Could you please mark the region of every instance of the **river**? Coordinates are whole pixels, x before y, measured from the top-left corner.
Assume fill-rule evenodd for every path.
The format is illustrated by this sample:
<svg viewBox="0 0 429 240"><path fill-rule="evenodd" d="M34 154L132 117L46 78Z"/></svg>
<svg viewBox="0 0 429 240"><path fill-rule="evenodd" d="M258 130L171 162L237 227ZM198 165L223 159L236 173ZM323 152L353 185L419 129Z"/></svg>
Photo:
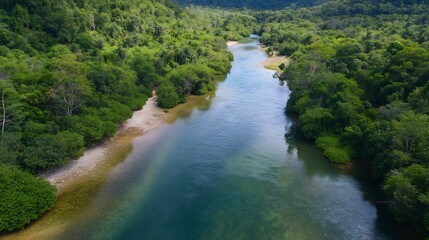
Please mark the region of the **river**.
<svg viewBox="0 0 429 240"><path fill-rule="evenodd" d="M370 195L365 192L366 187L343 169L330 163L315 147L302 141L285 138L293 126L293 120L283 113L289 90L272 77L273 71L262 68L259 64L267 57L257 43L257 39L229 47L235 57L232 68L225 81L219 83L217 91L202 97L195 97L172 114L171 122L134 140L132 150L125 161L117 165L93 200L90 206L65 229L59 239L256 239L289 239L293 240L316 239L380 239L394 239L395 233L386 230L390 225L377 216L377 210Z"/></svg>

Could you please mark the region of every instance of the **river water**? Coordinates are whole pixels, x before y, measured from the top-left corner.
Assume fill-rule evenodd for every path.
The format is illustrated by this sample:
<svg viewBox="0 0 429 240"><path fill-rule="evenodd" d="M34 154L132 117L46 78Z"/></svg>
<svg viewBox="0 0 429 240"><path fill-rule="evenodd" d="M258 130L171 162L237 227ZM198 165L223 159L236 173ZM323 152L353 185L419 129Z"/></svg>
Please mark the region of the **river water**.
<svg viewBox="0 0 429 240"><path fill-rule="evenodd" d="M273 71L262 68L260 64L266 57L255 39L229 47L235 57L232 68L225 81L219 83L217 91L202 97L194 97L175 114L171 122L133 141L133 149L125 161L116 167L88 209L62 234L61 239L237 239L289 239L293 240L316 239L395 239L392 233L385 230L388 226L377 214L377 210L363 185L345 171L327 161L315 147L305 142L284 138L293 126L293 120L283 113L289 90L272 77Z"/></svg>

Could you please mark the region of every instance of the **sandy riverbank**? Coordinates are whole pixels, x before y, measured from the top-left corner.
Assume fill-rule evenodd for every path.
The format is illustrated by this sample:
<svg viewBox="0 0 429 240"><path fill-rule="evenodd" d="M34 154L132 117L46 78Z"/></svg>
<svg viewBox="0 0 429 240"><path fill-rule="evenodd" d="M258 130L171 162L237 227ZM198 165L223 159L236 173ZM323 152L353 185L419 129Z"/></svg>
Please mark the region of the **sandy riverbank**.
<svg viewBox="0 0 429 240"><path fill-rule="evenodd" d="M54 185L57 189L58 200L55 206L38 220L31 224L21 231L14 232L0 237L5 240L31 240L35 239L52 240L59 239L59 237L74 221L78 221L81 212L91 204L94 197L101 189L106 179L114 168L126 158L133 148L132 142L136 138L151 130L153 130L164 123L172 123L178 118L184 117L191 113L194 108L206 108L211 97L206 96L202 96L203 100L199 101L189 101L189 104L182 104L167 113L156 105L156 97L150 97L141 110L134 112L132 117L125 122L120 128L114 137L95 147L86 150L82 157L60 168L46 172L41 175ZM190 96L191 99L198 98ZM233 45L237 43L229 43Z"/></svg>
<svg viewBox="0 0 429 240"><path fill-rule="evenodd" d="M290 62L290 59L284 56L275 55L275 56L268 57L267 59L262 62L261 63L262 66L268 69L274 70L278 72L279 74L281 71L280 67L279 69L279 64L280 66L283 62L285 65L286 66L288 66Z"/></svg>
<svg viewBox="0 0 429 240"><path fill-rule="evenodd" d="M132 151L132 141L137 137L163 124L167 117L167 113L156 105L156 97L150 97L141 110L134 112L132 117L123 124L113 138L93 148L86 150L83 156L76 160L72 161L67 165L40 175L56 186L58 198L55 206L38 220L21 231L11 233L0 237L1 239L10 240L31 240L35 239L52 240L60 239L59 237L62 232L69 227L72 222L78 219L80 211L88 207L91 203L94 196L100 189L113 168L119 163L125 159L128 154Z"/></svg>
<svg viewBox="0 0 429 240"><path fill-rule="evenodd" d="M134 112L132 117L126 121L113 138L97 146L87 150L81 158L75 160L64 166L54 170L52 170L41 175L41 176L45 178L57 188L58 194L62 193L67 186L80 179L80 178L89 174L96 169L98 165L108 158L109 152L112 148L113 139L117 138L118 136L132 132L136 135L141 135L155 128L163 123L167 116L163 109L159 108L156 103L156 96L155 96L148 99L148 100L141 110Z"/></svg>
<svg viewBox="0 0 429 240"><path fill-rule="evenodd" d="M228 47L230 47L237 44L239 43L236 41L228 41L227 44Z"/></svg>

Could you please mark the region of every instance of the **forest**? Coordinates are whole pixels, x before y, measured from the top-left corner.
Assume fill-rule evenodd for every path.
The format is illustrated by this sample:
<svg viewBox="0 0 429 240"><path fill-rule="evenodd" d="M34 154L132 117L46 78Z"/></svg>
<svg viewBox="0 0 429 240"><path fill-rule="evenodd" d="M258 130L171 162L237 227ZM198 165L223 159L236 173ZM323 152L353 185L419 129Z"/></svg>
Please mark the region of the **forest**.
<svg viewBox="0 0 429 240"><path fill-rule="evenodd" d="M228 26L227 30L244 31L250 29L261 37L260 42L266 47L267 55L284 55L290 57L290 66L278 66L283 70L279 80L286 82L292 92L285 109L286 113L299 116L294 133L314 142L333 163L345 164L356 160L371 169L368 178L378 179L380 189L385 197L377 202L388 207L393 217L401 223L414 226L421 236L429 237L429 43L429 1L373 1L351 0L349 1L332 1L311 7L292 6L278 11L269 10L259 11L244 9L235 11L256 19L257 24L252 26L235 22L235 27Z"/></svg>
<svg viewBox="0 0 429 240"><path fill-rule="evenodd" d="M251 13L261 24L257 31L261 36L261 42L268 47L268 54L282 54L290 57L291 63L281 74L280 79L286 81L292 93L286 107L286 113L299 115L297 126L299 133L316 144L330 160L336 163L345 163L352 160L361 162L371 169L372 176L380 181L380 189L385 193L385 198L377 203L387 205L394 217L402 223L414 225L423 237L429 236L429 54L429 6L426 1L416 2L401 2L397 5L393 2L335 1L310 8L291 9Z"/></svg>
<svg viewBox="0 0 429 240"><path fill-rule="evenodd" d="M326 2L326 0L273 0L269 1L259 0L237 0L233 1L223 0L176 0L181 5L187 6L192 5L214 7L229 8L238 9L249 8L247 9L267 10L282 9L289 6L293 6L297 7L298 6L302 7L315 5L319 3Z"/></svg>
<svg viewBox="0 0 429 240"><path fill-rule="evenodd" d="M279 10L287 7L293 9L305 7L309 7L319 5L326 3L325 7L331 6L332 4L336 7L340 6L345 8L343 10L350 8L350 5L358 4L358 6L354 6L355 10L358 10L364 8L377 8L377 11L383 11L383 8L379 8L380 4L386 4L396 7L403 7L408 10L410 6L417 4L428 4L428 0L335 0L331 1L327 0L273 0L269 1L259 0L238 0L234 1L222 0L174 0L179 4L185 6L193 6L191 5L213 7L241 10L245 9L260 10Z"/></svg>
<svg viewBox="0 0 429 240"><path fill-rule="evenodd" d="M0 232L21 229L51 208L55 202L55 189L45 181L36 177L38 173L55 168L81 156L85 149L113 136L122 122L131 116L133 110L140 109L151 95L153 89L157 91L159 105L164 108L171 108L184 101L188 94L203 94L214 89L215 76L227 74L233 57L226 49L226 39L243 37L229 35L220 28L212 28L212 19L205 19L182 9L170 1L74 0L46 0L28 1L4 0L0 5L0 88L2 109L0 115L1 130L0 137ZM229 19L230 12L217 19L219 26L229 26L223 19ZM244 32L242 36L248 36L251 32Z"/></svg>
<svg viewBox="0 0 429 240"><path fill-rule="evenodd" d="M179 1L181 5L201 5L241 9L227 10L191 6L181 7L172 1L74 0L36 0L28 1L4 0L0 5L0 89L1 93L0 178L0 232L21 229L55 205L55 188L45 181L36 177L38 173L60 166L82 155L85 149L113 136L122 122L143 105L154 89L157 93L159 105L164 108L171 108L182 102L191 94L203 94L215 88L214 77L228 73L233 56L226 49L226 40L239 40L253 33L260 35L268 55L286 55L291 61L289 66L281 66L280 80L285 81L292 92L285 108L286 113L298 116L297 134L315 143L332 162L340 164L358 160L372 170L367 178L376 178L385 197L379 203L387 206L394 217L401 223L413 225L424 238L429 236L429 2L424 0L375 1L371 0L311 1Z"/></svg>

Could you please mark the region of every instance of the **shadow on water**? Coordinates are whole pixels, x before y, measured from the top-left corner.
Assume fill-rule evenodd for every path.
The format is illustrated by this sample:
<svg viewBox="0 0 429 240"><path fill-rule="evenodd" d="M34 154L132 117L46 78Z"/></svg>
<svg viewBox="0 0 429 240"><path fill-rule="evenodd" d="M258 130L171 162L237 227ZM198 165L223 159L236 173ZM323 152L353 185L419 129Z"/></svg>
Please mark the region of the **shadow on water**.
<svg viewBox="0 0 429 240"><path fill-rule="evenodd" d="M166 119L166 123L171 124L175 123L178 119L186 119L191 117L194 110L208 111L209 110L213 100L216 96L216 90L210 91L203 95L191 95L187 97L185 102L179 105L172 109L168 110L168 118ZM226 79L227 74L223 75L215 76L215 84L217 89L218 84Z"/></svg>
<svg viewBox="0 0 429 240"><path fill-rule="evenodd" d="M258 49L257 47L253 46L243 46L242 48L247 51L249 51L253 50Z"/></svg>
<svg viewBox="0 0 429 240"><path fill-rule="evenodd" d="M372 176L368 161L361 160L357 160L345 165L337 165L330 162L323 154L321 150L314 146L314 143L304 138L299 131L296 124L297 120L297 116L286 114L293 120L291 127L286 128L285 141L288 146L288 152L297 151L298 159L304 163L306 174L311 177L338 177L344 175L352 177L359 183L358 188L362 192L364 200L372 203L376 208L377 218L375 224L377 231L383 233L388 239L397 240L407 239L408 240L416 240L421 239L415 231L413 227L396 221L388 210L387 205L381 203L385 198L381 190L381 186L382 182Z"/></svg>
<svg viewBox="0 0 429 240"><path fill-rule="evenodd" d="M213 99L216 95L215 91L211 91L204 95L200 96L189 96L187 99L186 103L180 105L168 111L168 117L166 121L167 123L171 124L175 123L178 119L186 119L192 116L192 114L196 109L199 110L205 111L209 110Z"/></svg>

